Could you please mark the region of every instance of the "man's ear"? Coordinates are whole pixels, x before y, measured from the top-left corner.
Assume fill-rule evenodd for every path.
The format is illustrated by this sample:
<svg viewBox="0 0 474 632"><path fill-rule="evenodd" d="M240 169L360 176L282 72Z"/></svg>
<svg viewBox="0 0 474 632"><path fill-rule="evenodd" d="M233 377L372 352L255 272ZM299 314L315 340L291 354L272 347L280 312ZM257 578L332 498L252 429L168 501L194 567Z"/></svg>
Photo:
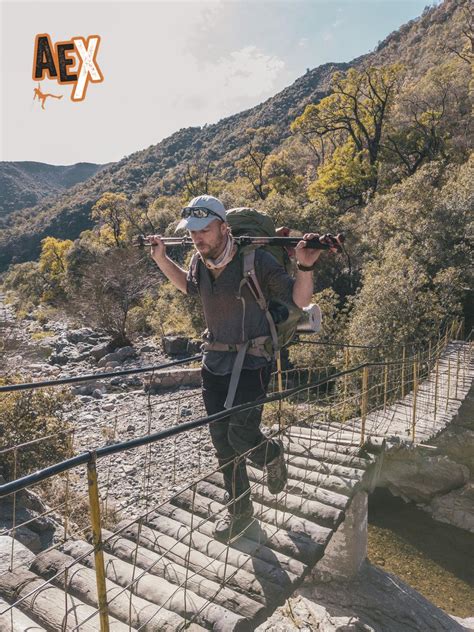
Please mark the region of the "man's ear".
<svg viewBox="0 0 474 632"><path fill-rule="evenodd" d="M230 233L230 226L225 222L220 222L220 231L222 235L226 235Z"/></svg>

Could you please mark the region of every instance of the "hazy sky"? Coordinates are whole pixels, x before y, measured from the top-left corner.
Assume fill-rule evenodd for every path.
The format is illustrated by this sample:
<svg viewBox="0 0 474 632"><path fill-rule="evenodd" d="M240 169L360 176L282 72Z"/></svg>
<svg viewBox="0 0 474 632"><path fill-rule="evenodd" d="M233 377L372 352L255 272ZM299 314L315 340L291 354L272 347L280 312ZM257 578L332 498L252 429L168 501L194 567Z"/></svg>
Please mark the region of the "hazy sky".
<svg viewBox="0 0 474 632"><path fill-rule="evenodd" d="M430 0L335 0L331 1L305 0L182 2L116 2L29 2L0 0L1 37L0 160L31 160L57 164L70 164L80 161L103 163L114 161L157 142L180 128L214 122L260 103L290 84L307 70L329 61L347 61L372 49L390 32L421 13ZM44 111L38 101L33 102L33 88L37 86L31 77L35 34L48 33L54 42L94 34L102 36L97 61L104 76L104 83L89 84L85 101L71 102L71 87L46 79L41 84L42 91L62 95L62 100L47 99Z"/></svg>

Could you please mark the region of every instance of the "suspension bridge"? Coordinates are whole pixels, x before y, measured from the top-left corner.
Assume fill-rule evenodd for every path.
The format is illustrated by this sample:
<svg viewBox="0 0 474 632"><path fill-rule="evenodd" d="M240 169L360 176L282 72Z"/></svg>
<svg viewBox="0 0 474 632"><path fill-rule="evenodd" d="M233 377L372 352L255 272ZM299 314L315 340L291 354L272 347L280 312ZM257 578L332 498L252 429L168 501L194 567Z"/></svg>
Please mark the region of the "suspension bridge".
<svg viewBox="0 0 474 632"><path fill-rule="evenodd" d="M1 510L11 514L11 525L0 534L9 540L9 561L0 568L0 628L7 631L108 630L214 630L218 632L253 629L271 615L326 558L337 538L347 537L343 529L352 511L352 520L366 520L366 505L354 513L357 498L375 489L385 453L403 446L427 445L454 420L473 383L472 342L459 339L460 328L449 327L444 334L411 354L404 348L401 357L358 362L345 347L342 370L324 373L307 368L292 379L290 373L275 375L275 387L267 398L269 436L279 436L284 443L289 479L284 492L274 497L267 490L264 472L249 463L255 520L242 534L223 544L212 537L213 524L227 508L221 472L193 470L179 491L157 501L153 493L155 446L165 441L179 455L179 439L185 433L196 433L225 416L220 413L154 432L150 424L148 435L104 446L92 452L79 452L64 461L0 484ZM144 505L138 513L130 506L118 523L108 526L106 518L108 485L105 464L112 456L139 449L144 450ZM17 510L20 495L52 478L59 477L68 491L74 470L80 470L88 491L90 521L81 529L71 523L68 496L54 509L46 507L25 521ZM64 523L60 537L40 553L28 555L16 539L23 526L53 514ZM7 447L2 454L13 456L16 474L21 446ZM252 403L234 408L241 412L256 405ZM14 385L2 387L7 396Z"/></svg>

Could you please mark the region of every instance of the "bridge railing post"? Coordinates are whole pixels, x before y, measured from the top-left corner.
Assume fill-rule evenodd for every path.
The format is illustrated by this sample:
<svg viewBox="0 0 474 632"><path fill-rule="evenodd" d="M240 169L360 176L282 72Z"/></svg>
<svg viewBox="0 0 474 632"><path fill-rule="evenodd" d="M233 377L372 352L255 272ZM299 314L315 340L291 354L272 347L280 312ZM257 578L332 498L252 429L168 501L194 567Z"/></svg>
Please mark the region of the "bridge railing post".
<svg viewBox="0 0 474 632"><path fill-rule="evenodd" d="M416 428L416 411L417 401L418 379L418 363L416 359L413 364L413 397L412 420L412 442L415 442Z"/></svg>
<svg viewBox="0 0 474 632"><path fill-rule="evenodd" d="M458 386L460 370L460 348L458 345L457 354L456 377L455 378L455 397L457 400L458 394Z"/></svg>
<svg viewBox="0 0 474 632"><path fill-rule="evenodd" d="M434 419L436 420L437 415L438 401L438 396L439 374L439 356L436 360L435 369L435 375L434 396Z"/></svg>
<svg viewBox="0 0 474 632"><path fill-rule="evenodd" d="M407 346L403 345L402 356L401 377L401 394L402 400L405 396L405 371L406 351L406 347Z"/></svg>
<svg viewBox="0 0 474 632"><path fill-rule="evenodd" d="M109 632L109 624L105 569L102 542L101 520L99 495L96 462L96 453L93 452L87 466L89 504L92 532L92 539L94 546L94 551L96 582L101 632Z"/></svg>
<svg viewBox="0 0 474 632"><path fill-rule="evenodd" d="M451 360L449 354L448 357L448 364L447 381L446 402L446 411L448 408L449 401L450 397L451 379Z"/></svg>
<svg viewBox="0 0 474 632"><path fill-rule="evenodd" d="M384 369L384 389L383 408L384 412L385 412L387 404L388 390L388 361L386 357L384 360L385 364Z"/></svg>
<svg viewBox="0 0 474 632"><path fill-rule="evenodd" d="M365 441L365 431L366 421L368 406L368 380L369 370L367 366L362 369L362 382L361 401L360 405L361 411L361 430L360 445L363 445Z"/></svg>

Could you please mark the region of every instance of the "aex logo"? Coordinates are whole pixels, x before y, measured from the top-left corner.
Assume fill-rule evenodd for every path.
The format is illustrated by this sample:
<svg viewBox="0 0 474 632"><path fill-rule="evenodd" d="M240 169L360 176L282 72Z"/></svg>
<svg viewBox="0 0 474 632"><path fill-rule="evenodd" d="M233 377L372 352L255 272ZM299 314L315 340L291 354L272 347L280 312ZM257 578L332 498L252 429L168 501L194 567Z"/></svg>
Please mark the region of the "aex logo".
<svg viewBox="0 0 474 632"><path fill-rule="evenodd" d="M57 42L53 47L49 34L38 34L35 39L32 77L34 81L40 81L47 77L63 85L71 84L73 88L71 95L71 101L81 101L85 98L89 82L100 84L104 79L96 59L101 37L97 35L90 35L87 39L82 37L74 37L69 40Z"/></svg>

